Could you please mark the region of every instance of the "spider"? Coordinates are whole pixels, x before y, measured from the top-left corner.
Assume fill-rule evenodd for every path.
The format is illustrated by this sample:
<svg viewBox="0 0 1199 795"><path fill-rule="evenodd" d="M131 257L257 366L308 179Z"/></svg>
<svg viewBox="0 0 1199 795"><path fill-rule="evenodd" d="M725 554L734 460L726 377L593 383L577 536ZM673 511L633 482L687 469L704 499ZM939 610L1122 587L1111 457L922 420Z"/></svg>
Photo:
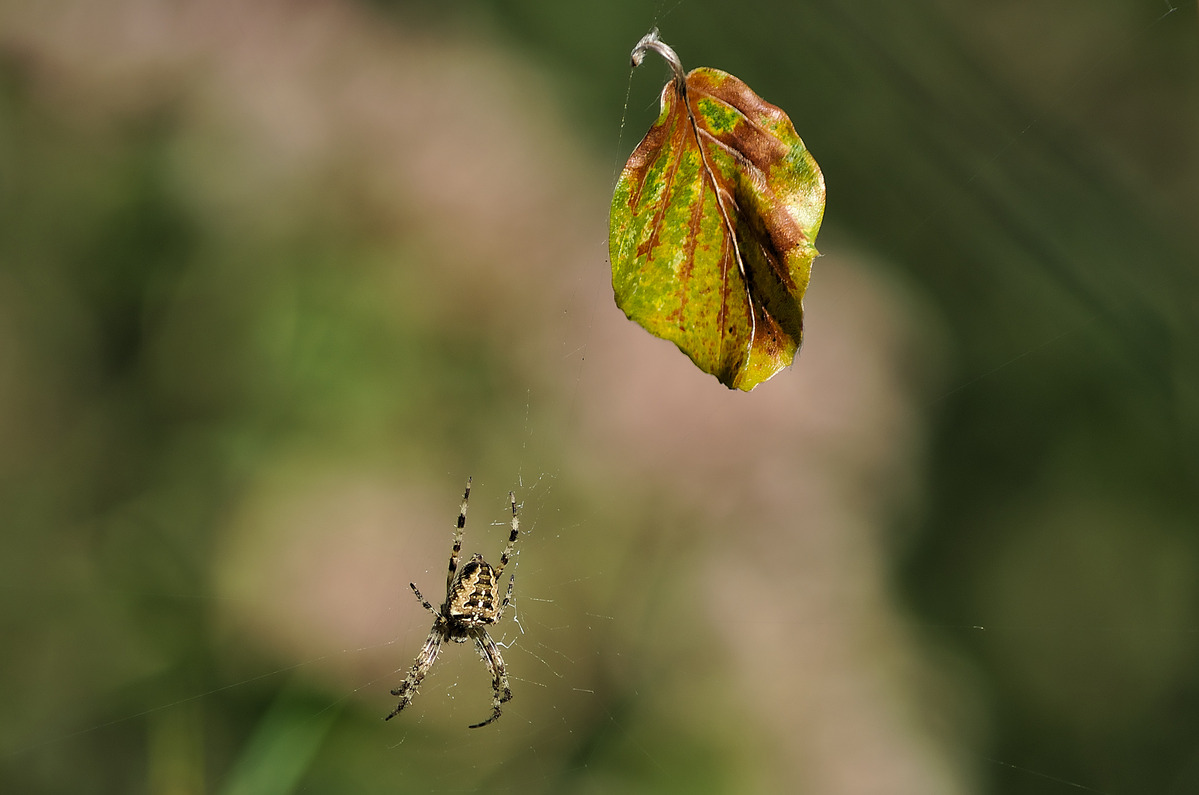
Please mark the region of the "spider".
<svg viewBox="0 0 1199 795"><path fill-rule="evenodd" d="M419 685L434 663L444 641L449 640L460 644L473 639L492 676L494 692L491 717L468 728L478 728L488 725L501 716L501 705L512 698L504 662L499 650L485 628L497 623L510 603L515 575L511 576L502 602L498 598L498 584L511 557L519 534L519 524L515 495L509 492L512 514L510 534L498 567L490 566L478 552L458 571L459 563L471 485L469 477L460 507L448 569L446 599L439 609L435 608L423 597L415 584L410 582L410 587L421 604L434 615L435 619L429 635L404 681L390 693L400 698L398 705L384 720L389 720L401 712L414 698Z"/></svg>

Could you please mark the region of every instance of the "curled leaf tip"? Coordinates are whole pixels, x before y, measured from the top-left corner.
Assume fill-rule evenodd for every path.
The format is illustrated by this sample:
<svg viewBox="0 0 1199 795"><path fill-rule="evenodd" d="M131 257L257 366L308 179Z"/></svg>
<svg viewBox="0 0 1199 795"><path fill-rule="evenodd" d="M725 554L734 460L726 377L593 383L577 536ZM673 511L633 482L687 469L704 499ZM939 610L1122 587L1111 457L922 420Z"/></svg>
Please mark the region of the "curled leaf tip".
<svg viewBox="0 0 1199 795"><path fill-rule="evenodd" d="M632 67L638 67L642 62L646 52L652 44L660 41L658 27L653 27L651 31L641 38L634 47L631 53L630 59Z"/></svg>
<svg viewBox="0 0 1199 795"><path fill-rule="evenodd" d="M631 52L630 60L633 67L637 67L643 62L646 52L652 50L656 52L668 62L677 79L681 82L685 79L681 60L675 51L668 45L660 39L659 29L655 27L639 40Z"/></svg>

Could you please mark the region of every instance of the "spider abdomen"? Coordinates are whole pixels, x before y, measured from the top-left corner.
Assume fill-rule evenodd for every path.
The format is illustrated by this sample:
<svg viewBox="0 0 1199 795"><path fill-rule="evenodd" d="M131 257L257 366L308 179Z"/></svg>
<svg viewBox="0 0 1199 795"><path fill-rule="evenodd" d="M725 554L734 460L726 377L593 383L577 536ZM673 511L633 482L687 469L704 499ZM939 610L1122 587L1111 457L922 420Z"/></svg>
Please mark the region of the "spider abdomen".
<svg viewBox="0 0 1199 795"><path fill-rule="evenodd" d="M499 618L501 601L497 595L497 579L495 569L477 554L461 569L455 580L447 601L447 611L451 620L473 625L495 623Z"/></svg>

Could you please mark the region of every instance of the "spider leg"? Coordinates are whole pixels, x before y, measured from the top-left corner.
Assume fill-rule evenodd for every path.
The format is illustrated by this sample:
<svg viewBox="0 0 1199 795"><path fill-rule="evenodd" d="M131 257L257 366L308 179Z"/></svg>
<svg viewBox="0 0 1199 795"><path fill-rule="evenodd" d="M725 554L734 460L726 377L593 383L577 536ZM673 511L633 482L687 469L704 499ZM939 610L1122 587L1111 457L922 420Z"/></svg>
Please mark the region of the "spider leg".
<svg viewBox="0 0 1199 795"><path fill-rule="evenodd" d="M510 491L509 494L512 514L510 535L503 551L501 555L499 564L496 568L497 579L500 573L501 574L511 558L516 543L519 535L519 527L518 508L514 493Z"/></svg>
<svg viewBox="0 0 1199 795"><path fill-rule="evenodd" d="M454 537L454 542L448 568L447 585L447 592L451 590L459 563L462 544L463 532L465 525L472 479L468 477L457 521Z"/></svg>
<svg viewBox="0 0 1199 795"><path fill-rule="evenodd" d="M502 704L512 699L512 695L503 659L493 640L483 627L472 628L471 634L478 646L485 663L492 675L493 681L493 708L492 715L485 721L469 726L469 728L479 728L490 724L500 717Z"/></svg>
<svg viewBox="0 0 1199 795"><path fill-rule="evenodd" d="M514 574L510 576L508 587L497 614L496 621L498 622L500 618L502 618L503 613L509 605L513 589L515 576Z"/></svg>
<svg viewBox="0 0 1199 795"><path fill-rule="evenodd" d="M440 619L441 615L438 610L431 605L422 595L417 587L414 583L410 583L410 587L421 604L435 616Z"/></svg>
<svg viewBox="0 0 1199 795"><path fill-rule="evenodd" d="M401 712L412 700L415 696L419 685L436 660L442 644L443 638L438 625L435 624L408 674L399 687L390 691L392 695L400 697L398 705L384 720L389 720Z"/></svg>

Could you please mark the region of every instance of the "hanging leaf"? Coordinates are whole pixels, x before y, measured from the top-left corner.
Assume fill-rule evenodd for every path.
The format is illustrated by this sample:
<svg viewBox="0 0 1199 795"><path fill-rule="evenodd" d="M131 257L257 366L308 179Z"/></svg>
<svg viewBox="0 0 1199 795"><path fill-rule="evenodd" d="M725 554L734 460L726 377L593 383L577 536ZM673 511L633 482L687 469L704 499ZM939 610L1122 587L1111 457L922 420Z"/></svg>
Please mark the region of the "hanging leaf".
<svg viewBox="0 0 1199 795"><path fill-rule="evenodd" d="M611 208L609 245L616 302L626 315L654 335L674 342L697 366L729 387L748 391L791 364L802 340L803 300L816 250L813 243L823 216L825 188L819 168L783 110L759 98L742 80L716 69L698 68L685 75L677 54L659 39L656 28L639 42L631 54L636 67L650 49L665 58L675 74L662 91L660 115L626 163L616 187Z"/></svg>

